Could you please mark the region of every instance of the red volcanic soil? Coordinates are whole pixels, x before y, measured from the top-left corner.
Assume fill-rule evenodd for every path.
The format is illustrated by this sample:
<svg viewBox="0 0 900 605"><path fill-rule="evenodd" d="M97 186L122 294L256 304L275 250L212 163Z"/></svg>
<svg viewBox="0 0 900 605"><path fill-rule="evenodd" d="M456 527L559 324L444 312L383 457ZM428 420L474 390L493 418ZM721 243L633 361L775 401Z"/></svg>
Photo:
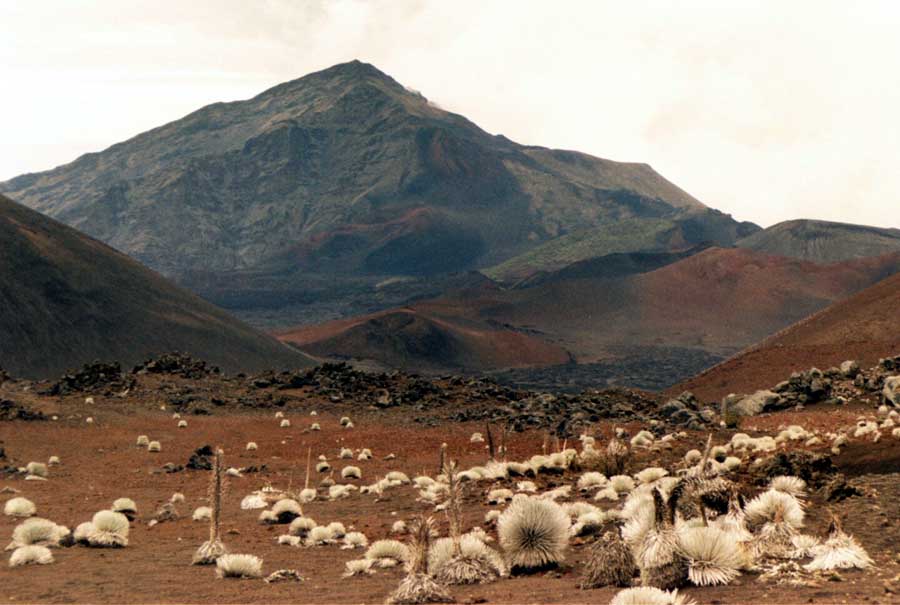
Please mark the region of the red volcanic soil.
<svg viewBox="0 0 900 605"><path fill-rule="evenodd" d="M413 303L407 307L285 332L277 336L316 356L375 360L392 367L421 370L463 368L482 370L562 364L573 358L580 363L610 360L623 348L674 347L701 350L724 358L900 270L900 253L824 265L742 249L711 248L651 272L613 279L586 277L550 279L528 288L505 290L487 286L448 293L437 299Z"/></svg>
<svg viewBox="0 0 900 605"><path fill-rule="evenodd" d="M671 395L688 389L702 399L713 400L733 392L747 392L769 387L784 379L791 372L816 367L823 369L838 365L847 358L857 360L863 368L872 365L880 358L900 354L900 274L896 274L764 340L758 344L721 364L668 390Z"/></svg>
<svg viewBox="0 0 900 605"><path fill-rule="evenodd" d="M740 249L713 248L651 272L614 280L582 278L556 281L528 289L489 293L481 298L460 297L455 301L472 315L539 331L543 338L572 352L580 362L601 358L614 346L671 346L694 347L721 354L734 352L899 270L900 254L822 265Z"/></svg>
<svg viewBox="0 0 900 605"><path fill-rule="evenodd" d="M14 465L59 455L63 465L51 468L48 482L22 480L21 475L0 474L0 487L13 488L36 503L39 515L72 528L119 497L133 497L139 508L126 549L55 548L55 564L20 568L0 567L0 602L50 603L382 603L404 574L401 569L380 569L372 576L341 578L346 561L362 557L362 550L341 550L338 545L303 548L276 545L276 539L287 527L258 525L258 511L241 511L239 504L243 496L268 484L284 489L302 487L307 448L328 456L340 484L340 470L346 463L361 466L365 485L391 470L434 475L440 443L465 467L486 462L484 444L470 442L469 434L484 427L458 423L427 427L411 421L408 408L377 412L350 400L338 405L307 398L284 409L294 426L280 429L271 409L257 412L218 408L213 416L189 416L186 429L177 429L169 411L158 408L165 391L148 395L149 377L140 377L143 397L95 397L96 405L84 405L80 397L46 399L15 387L23 402L61 416L57 422L0 422L0 439ZM845 528L860 540L877 564L869 571L847 571L804 587L786 587L763 581L756 573L745 573L727 587L686 588L681 591L699 603L897 603L897 598L883 588L900 570L894 555L900 531L900 476L855 467L854 477L868 494L829 505L845 518ZM206 524L190 521L192 509L206 504L207 471L159 472L164 462L184 463L194 449L204 444L222 445L228 466L266 465L264 471L227 479L223 505L223 540L232 552L260 555L266 575L280 568L297 568L306 579L303 583L267 584L260 580L218 580L210 567L190 566L191 554L208 536ZM489 585L451 587L458 603L607 603L616 589L578 590L577 585L592 542L588 539L571 539L564 567L556 571L506 579ZM334 503L320 499L304 506L304 514L323 524L336 520L374 540L387 537L394 521L432 513L445 534L447 521L429 505L416 501L417 493L410 485L387 490L381 498L357 494ZM798 421L809 427L836 428L873 409L858 402L838 408L768 415L752 420L770 431ZM694 434L674 440L673 449L657 452L638 451L628 473L655 464L670 467L706 436ZM481 526L485 511L500 508L484 503L488 489L515 486L513 481L469 485L463 508L465 528ZM518 460L540 452L546 434L535 431L509 437L510 458ZM185 494L181 519L149 527L153 511L176 491ZM827 509L818 494L812 494L804 533L823 534L827 524ZM339 447L371 448L376 456L370 461L339 460ZM579 475L570 472L562 476L541 476L535 480L541 490L574 483ZM163 451L155 455L133 445L139 433L161 441ZM594 426L594 433L605 443L614 426L605 421ZM321 432L307 431L310 409L317 409ZM10 535L17 521L0 516L0 534ZM337 419L348 413L357 426L342 430ZM899 441L885 437L879 447L897 450ZM255 440L260 449L246 453L244 443ZM725 432L716 434L715 443L723 443L731 436ZM840 466L854 463L850 447ZM14 394L8 384L0 389L6 398ZM485 527L489 534L497 546L495 529ZM90 425L83 420L89 414L96 420ZM629 424L632 434L641 427ZM382 460L390 452L397 458Z"/></svg>
<svg viewBox="0 0 900 605"><path fill-rule="evenodd" d="M459 317L443 317L410 308L404 308L302 328L279 334L279 338L315 355L375 360L396 367L441 368L467 368L488 369L563 364L570 358L563 349L524 334Z"/></svg>

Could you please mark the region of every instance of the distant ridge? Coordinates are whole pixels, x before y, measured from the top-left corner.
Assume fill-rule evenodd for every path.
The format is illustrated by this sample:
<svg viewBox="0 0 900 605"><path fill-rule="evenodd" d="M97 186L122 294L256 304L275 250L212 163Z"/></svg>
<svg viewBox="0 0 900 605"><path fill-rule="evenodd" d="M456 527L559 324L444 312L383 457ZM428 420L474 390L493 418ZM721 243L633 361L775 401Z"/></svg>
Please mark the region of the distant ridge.
<svg viewBox="0 0 900 605"><path fill-rule="evenodd" d="M736 242L738 246L763 252L801 259L819 263L829 263L896 252L900 252L900 229L888 229L852 224L814 220L792 220L777 224L743 238Z"/></svg>

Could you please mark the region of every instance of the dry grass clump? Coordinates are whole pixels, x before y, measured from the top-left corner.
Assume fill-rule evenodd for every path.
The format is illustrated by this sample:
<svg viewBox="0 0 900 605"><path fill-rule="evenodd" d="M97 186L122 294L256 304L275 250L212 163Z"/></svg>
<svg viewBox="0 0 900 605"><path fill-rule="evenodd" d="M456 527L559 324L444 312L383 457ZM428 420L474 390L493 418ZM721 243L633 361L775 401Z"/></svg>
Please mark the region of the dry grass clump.
<svg viewBox="0 0 900 605"><path fill-rule="evenodd" d="M306 517L298 517L291 522L288 530L290 535L293 536L305 537L317 524L312 518Z"/></svg>
<svg viewBox="0 0 900 605"><path fill-rule="evenodd" d="M291 424L290 420L286 419L282 419L280 423L280 428L288 428L292 425Z"/></svg>
<svg viewBox="0 0 900 605"><path fill-rule="evenodd" d="M679 533L678 544L681 553L688 561L688 577L696 586L727 584L740 575L740 569L744 563L744 556L737 542L727 533L714 527L696 527L687 529Z"/></svg>
<svg viewBox="0 0 900 605"><path fill-rule="evenodd" d="M653 503L651 516L645 518L642 513L634 517L630 523L639 527L628 532L634 539L633 555L640 570L642 585L669 590L682 586L687 579L688 565L686 560L680 552L678 546L677 534L674 526L678 495L674 494L667 502L657 488L652 493Z"/></svg>
<svg viewBox="0 0 900 605"><path fill-rule="evenodd" d="M37 477L46 478L48 475L48 468L46 464L39 462L31 461L26 465L25 470L28 475Z"/></svg>
<svg viewBox="0 0 900 605"><path fill-rule="evenodd" d="M57 466L61 464L61 461L59 457L55 455L51 455L48 460L48 466Z"/></svg>
<svg viewBox="0 0 900 605"><path fill-rule="evenodd" d="M413 605L427 603L451 603L455 601L444 587L427 574L427 559L433 526L431 518L417 520L412 529L409 550L410 556L409 571L398 587L385 601L390 605Z"/></svg>
<svg viewBox="0 0 900 605"><path fill-rule="evenodd" d="M374 561L367 559L356 559L345 562L345 571L342 577L348 577L362 575L370 575L376 572L373 568Z"/></svg>
<svg viewBox="0 0 900 605"><path fill-rule="evenodd" d="M4 514L7 516L18 517L23 518L32 516L36 514L36 507L33 502L23 497L14 497L4 503Z"/></svg>
<svg viewBox="0 0 900 605"><path fill-rule="evenodd" d="M684 595L679 595L677 590L667 591L652 587L643 586L643 587L628 588L623 590L616 594L610 602L610 605L695 605L696 602Z"/></svg>
<svg viewBox="0 0 900 605"><path fill-rule="evenodd" d="M630 585L637 569L631 551L623 541L618 531L613 530L605 533L591 548L590 555L585 567L579 587L583 589L590 589L608 586L616 586L625 587Z"/></svg>
<svg viewBox="0 0 900 605"><path fill-rule="evenodd" d="M279 569L267 576L264 580L267 584L289 582L301 582L305 580L298 571L294 569Z"/></svg>
<svg viewBox="0 0 900 605"><path fill-rule="evenodd" d="M20 547L34 545L50 547L57 547L70 533L67 528L46 519L34 517L26 520L14 528L12 536L12 541L5 550L13 550Z"/></svg>
<svg viewBox="0 0 900 605"><path fill-rule="evenodd" d="M150 441L147 446L148 452L157 453L161 451L161 443L158 441Z"/></svg>
<svg viewBox="0 0 900 605"><path fill-rule="evenodd" d="M134 501L129 498L118 498L113 503L111 510L121 513L127 517L129 521L133 521L135 519L137 512L137 507Z"/></svg>
<svg viewBox="0 0 900 605"><path fill-rule="evenodd" d="M205 506L200 506L195 509L192 514L192 521L209 521L212 515L212 511L211 507Z"/></svg>
<svg viewBox="0 0 900 605"><path fill-rule="evenodd" d="M136 442L136 446L139 447L147 447L149 444L149 439L147 435L139 435L137 438Z"/></svg>
<svg viewBox="0 0 900 605"><path fill-rule="evenodd" d="M348 532L343 537L344 544L340 547L343 549L347 549L364 548L368 546L368 539L362 532Z"/></svg>
<svg viewBox="0 0 900 605"><path fill-rule="evenodd" d="M744 510L748 523L752 527L774 521L777 515L786 524L795 530L803 528L805 513L801 504L796 497L784 492L773 489L769 489L751 500L745 505Z"/></svg>
<svg viewBox="0 0 900 605"><path fill-rule="evenodd" d="M47 547L38 545L29 545L27 546L22 546L14 550L9 561L9 567L15 567L29 565L43 565L50 564L54 562L53 554Z"/></svg>
<svg viewBox="0 0 900 605"><path fill-rule="evenodd" d="M186 420L180 420L177 424L177 428L187 428L188 426L188 424Z"/></svg>
<svg viewBox="0 0 900 605"><path fill-rule="evenodd" d="M551 500L542 499L526 496L517 496L512 503L501 515L498 520L498 536L509 566L513 572L531 572L556 565L563 560L568 542L569 519L562 507Z"/></svg>
<svg viewBox="0 0 900 605"><path fill-rule="evenodd" d="M217 448L214 456L208 492L210 504L209 511L210 532L209 539L198 547L192 558L192 565L209 565L217 562L221 557L227 553L227 549L220 539L221 496L224 488L223 453L221 449ZM194 519L197 520L197 511L194 511Z"/></svg>
<svg viewBox="0 0 900 605"><path fill-rule="evenodd" d="M83 522L77 526L73 534L74 543L89 546L88 538L94 531L94 525L90 522Z"/></svg>
<svg viewBox="0 0 900 605"><path fill-rule="evenodd" d="M216 560L216 573L218 578L258 578L262 577L262 559L254 555L244 554L222 554Z"/></svg>
<svg viewBox="0 0 900 605"><path fill-rule="evenodd" d="M296 518L302 516L302 507L297 501L289 498L285 498L276 502L271 511L275 516L277 524L287 524L291 522Z"/></svg>
<svg viewBox="0 0 900 605"><path fill-rule="evenodd" d="M128 545L129 522L126 516L120 513L109 510L104 510L96 513L93 517L91 523L94 529L87 537L88 544L93 547L108 548L120 548Z"/></svg>
<svg viewBox="0 0 900 605"><path fill-rule="evenodd" d="M795 498L800 499L804 498L806 494L806 482L795 476L777 476L772 479L769 484L769 489L787 494Z"/></svg>
<svg viewBox="0 0 900 605"><path fill-rule="evenodd" d="M321 546L331 544L334 542L334 535L331 529L327 526L316 526L309 530L305 542L306 546Z"/></svg>
<svg viewBox="0 0 900 605"><path fill-rule="evenodd" d="M397 540L384 539L373 542L366 551L364 557L374 562L380 567L393 567L410 561L411 555L409 547L405 544Z"/></svg>
<svg viewBox="0 0 900 605"><path fill-rule="evenodd" d="M347 479L360 479L362 474L360 468L356 466L347 466L342 469L341 474L342 478Z"/></svg>
<svg viewBox="0 0 900 605"><path fill-rule="evenodd" d="M465 534L460 537L458 552L454 552L455 548L453 537L439 539L431 545L428 555L428 570L440 583L451 585L488 583L506 575L507 569L502 556L484 543L482 539L473 534Z"/></svg>
<svg viewBox="0 0 900 605"><path fill-rule="evenodd" d="M810 549L815 559L803 567L808 571L817 571L854 568L865 569L871 566L874 562L857 540L843 531L839 518L832 513L832 519L827 540L819 546L815 546Z"/></svg>
<svg viewBox="0 0 900 605"><path fill-rule="evenodd" d="M247 451L255 451L259 448L256 442L251 441L246 444L245 449Z"/></svg>
<svg viewBox="0 0 900 605"><path fill-rule="evenodd" d="M606 476L599 472L593 471L589 471L580 476L576 485L577 489L582 492L587 492L594 489L599 489L605 486L609 482Z"/></svg>

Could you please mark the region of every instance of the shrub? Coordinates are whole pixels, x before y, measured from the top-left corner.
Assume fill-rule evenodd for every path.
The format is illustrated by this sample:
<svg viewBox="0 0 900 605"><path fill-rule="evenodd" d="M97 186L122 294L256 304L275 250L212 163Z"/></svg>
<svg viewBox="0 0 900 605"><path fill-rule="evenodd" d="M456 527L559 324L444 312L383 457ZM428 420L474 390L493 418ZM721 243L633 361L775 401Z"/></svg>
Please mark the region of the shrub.
<svg viewBox="0 0 900 605"><path fill-rule="evenodd" d="M245 554L223 554L216 559L216 572L218 578L257 578L262 577L262 559L253 555Z"/></svg>
<svg viewBox="0 0 900 605"><path fill-rule="evenodd" d="M311 529L317 526L316 522L312 518L306 517L298 517L291 522L288 530L290 535L294 536L305 537Z"/></svg>
<svg viewBox="0 0 900 605"><path fill-rule="evenodd" d="M256 451L258 448L256 442L251 441L246 444L245 449L247 451Z"/></svg>
<svg viewBox="0 0 900 605"><path fill-rule="evenodd" d="M509 566L514 571L529 571L556 565L563 560L568 542L569 519L564 510L554 502L533 497L522 497L516 499L498 519L498 535Z"/></svg>
<svg viewBox="0 0 900 605"><path fill-rule="evenodd" d="M54 560L52 553L46 546L31 545L29 546L22 546L15 549L10 558L9 566L14 567L34 564L41 565L52 564Z"/></svg>
<svg viewBox="0 0 900 605"><path fill-rule="evenodd" d="M678 537L679 548L688 563L688 578L697 586L728 584L740 574L739 569L744 565L744 556L737 542L727 533L714 527L695 527L679 532Z"/></svg>
<svg viewBox="0 0 900 605"><path fill-rule="evenodd" d="M161 450L161 443L158 441L150 441L147 446L148 452L155 453L160 452Z"/></svg>
<svg viewBox="0 0 900 605"><path fill-rule="evenodd" d="M124 514L129 521L134 520L137 512L137 507L134 501L129 498L118 498L113 503L111 510Z"/></svg>
<svg viewBox="0 0 900 605"><path fill-rule="evenodd" d="M348 577L360 575L368 575L374 573L373 565L375 561L367 559L358 559L345 562L345 571L342 577Z"/></svg>
<svg viewBox="0 0 900 605"><path fill-rule="evenodd" d="M68 529L58 525L46 519L34 517L26 520L14 528L12 536L13 540L8 549L24 546L37 545L50 547L58 546L61 539L68 535Z"/></svg>
<svg viewBox="0 0 900 605"><path fill-rule="evenodd" d="M610 605L695 605L695 601L683 595L679 595L676 590L666 591L650 586L641 586L643 587L628 588L623 590L616 594L610 602Z"/></svg>
<svg viewBox="0 0 900 605"><path fill-rule="evenodd" d="M193 511L192 518L193 521L209 521L211 518L212 512L210 507L206 506L202 506L197 508Z"/></svg>
<svg viewBox="0 0 900 605"><path fill-rule="evenodd" d="M353 478L354 479L361 479L361 469L356 466L347 466L342 469L341 474L342 478L347 479Z"/></svg>
<svg viewBox="0 0 900 605"><path fill-rule="evenodd" d="M630 585L636 570L636 566L632 553L620 537L619 532L614 530L606 533L592 546L579 587L583 589L590 589L608 586L617 586L626 587Z"/></svg>
<svg viewBox="0 0 900 605"><path fill-rule="evenodd" d="M384 539L373 542L366 551L364 558L375 561L380 567L388 567L404 563L410 560L410 553L407 545L397 540Z"/></svg>
<svg viewBox="0 0 900 605"><path fill-rule="evenodd" d="M48 469L46 464L32 461L26 465L26 473L33 476L43 477L47 477L48 473Z"/></svg>
<svg viewBox="0 0 900 605"><path fill-rule="evenodd" d="M296 518L302 516L302 506L295 500L286 498L276 502L272 508L272 511L277 518L277 522L280 524L288 524Z"/></svg>
<svg viewBox="0 0 900 605"><path fill-rule="evenodd" d="M36 507L31 501L23 497L14 497L4 503L4 513L6 516L19 517L29 517L36 514Z"/></svg>
<svg viewBox="0 0 900 605"><path fill-rule="evenodd" d="M93 532L87 536L87 540L90 546L97 547L124 547L128 545L129 522L126 516L120 513L108 510L96 512L92 519Z"/></svg>
<svg viewBox="0 0 900 605"><path fill-rule="evenodd" d="M328 526L316 526L309 530L306 540L306 544L309 546L314 546L331 544L334 540L334 536L331 530Z"/></svg>

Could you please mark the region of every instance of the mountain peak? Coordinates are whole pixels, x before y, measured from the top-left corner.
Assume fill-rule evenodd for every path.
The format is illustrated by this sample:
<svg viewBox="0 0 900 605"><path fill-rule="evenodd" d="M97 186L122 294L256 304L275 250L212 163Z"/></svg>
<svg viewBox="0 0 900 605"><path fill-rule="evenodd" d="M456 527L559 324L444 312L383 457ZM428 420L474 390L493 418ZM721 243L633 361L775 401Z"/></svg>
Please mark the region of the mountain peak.
<svg viewBox="0 0 900 605"><path fill-rule="evenodd" d="M277 85L259 94L256 98L262 98L287 94L303 89L310 85L317 85L348 84L353 85L368 82L376 82L387 85L398 92L405 92L409 94L417 94L406 88L387 74L371 64L355 59L351 61L336 64L329 67Z"/></svg>

